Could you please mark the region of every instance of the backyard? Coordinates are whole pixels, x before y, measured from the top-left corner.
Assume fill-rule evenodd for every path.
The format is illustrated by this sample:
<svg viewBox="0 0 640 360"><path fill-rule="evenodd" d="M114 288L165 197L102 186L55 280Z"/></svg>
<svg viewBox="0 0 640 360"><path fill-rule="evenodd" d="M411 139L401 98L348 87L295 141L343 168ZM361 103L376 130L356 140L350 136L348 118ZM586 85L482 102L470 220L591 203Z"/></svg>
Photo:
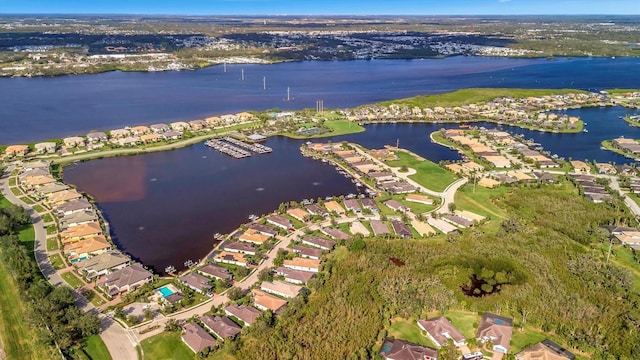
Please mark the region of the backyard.
<svg viewBox="0 0 640 360"><path fill-rule="evenodd" d="M194 359L194 353L182 342L180 332L164 332L144 340L141 343L145 358L157 360L190 360Z"/></svg>

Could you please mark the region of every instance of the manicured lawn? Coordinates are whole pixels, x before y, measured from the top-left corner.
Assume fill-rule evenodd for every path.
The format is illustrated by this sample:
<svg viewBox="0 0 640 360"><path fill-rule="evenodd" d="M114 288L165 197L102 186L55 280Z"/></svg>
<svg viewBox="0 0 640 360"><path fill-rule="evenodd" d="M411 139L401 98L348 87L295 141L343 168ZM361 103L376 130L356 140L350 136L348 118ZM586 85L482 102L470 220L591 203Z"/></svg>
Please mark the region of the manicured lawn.
<svg viewBox="0 0 640 360"><path fill-rule="evenodd" d="M0 337L2 340L3 349L7 359L59 359L60 357L54 348L49 348L37 341L37 336L34 331L27 318L26 310L20 298L14 282L7 272L3 264L0 265L0 302Z"/></svg>
<svg viewBox="0 0 640 360"><path fill-rule="evenodd" d="M388 330L388 336L407 341L417 344L436 348L435 346L431 341L425 334L418 326L415 320L410 320L397 318L392 320L392 322Z"/></svg>
<svg viewBox="0 0 640 360"><path fill-rule="evenodd" d="M467 338L472 338L476 336L476 332L477 328L472 325L479 324L480 320L480 316L473 312L452 310L445 313L445 317L450 320L453 325Z"/></svg>
<svg viewBox="0 0 640 360"><path fill-rule="evenodd" d="M43 206L39 205L34 205L33 207L34 211L39 212L37 213L41 213L45 212L45 208Z"/></svg>
<svg viewBox="0 0 640 360"><path fill-rule="evenodd" d="M9 183L8 181L9 186L16 186L17 182L16 178L15 177L11 177L10 179L9 177Z"/></svg>
<svg viewBox="0 0 640 360"><path fill-rule="evenodd" d="M179 332L164 332L144 340L141 343L143 349L144 355L146 359L163 360L193 360L195 355L182 341Z"/></svg>
<svg viewBox="0 0 640 360"><path fill-rule="evenodd" d="M13 204L5 198L6 197L0 195L0 208L8 207L9 206Z"/></svg>
<svg viewBox="0 0 640 360"><path fill-rule="evenodd" d="M95 335L88 338L86 345L83 349L84 353L92 360L111 360L112 358L106 346L102 340L99 335Z"/></svg>
<svg viewBox="0 0 640 360"><path fill-rule="evenodd" d="M41 217L44 222L47 223L53 222L53 219L51 215L49 214L45 214Z"/></svg>
<svg viewBox="0 0 640 360"><path fill-rule="evenodd" d="M47 235L51 235L57 233L57 229L56 225L52 224L50 226L49 224L46 228Z"/></svg>
<svg viewBox="0 0 640 360"><path fill-rule="evenodd" d="M16 196L21 196L22 194L22 193L19 189L14 187L15 188L11 188L11 192Z"/></svg>
<svg viewBox="0 0 640 360"><path fill-rule="evenodd" d="M523 349L541 341L547 338L544 334L525 327L523 331L518 330L514 330L511 340L511 345L510 352L515 353L519 352Z"/></svg>
<svg viewBox="0 0 640 360"><path fill-rule="evenodd" d="M27 196L22 196L24 197L20 197L20 201L21 200L27 204L33 204L34 202L31 198Z"/></svg>
<svg viewBox="0 0 640 360"><path fill-rule="evenodd" d="M416 170L417 173L408 177L421 185L433 191L441 192L445 190L447 186L454 182L456 178L453 174L439 166L439 165L428 160L417 158L412 154L407 153L400 151L395 152L399 159L399 160L385 162L386 164L392 167L401 167L403 165Z"/></svg>
<svg viewBox="0 0 640 360"><path fill-rule="evenodd" d="M47 251L52 251L57 250L59 249L59 245L58 241L56 237L51 237L46 240L46 243Z"/></svg>
<svg viewBox="0 0 640 360"><path fill-rule="evenodd" d="M105 304L105 300L100 297L100 296L97 292L92 290L92 293L94 294L91 295L89 300L94 306L98 307L104 304Z"/></svg>
<svg viewBox="0 0 640 360"><path fill-rule="evenodd" d="M59 254L54 254L49 257L50 259L50 261L53 267L58 270L66 267L66 265L63 260Z"/></svg>
<svg viewBox="0 0 640 360"><path fill-rule="evenodd" d="M330 134L332 136L355 133L364 132L365 128L353 122L346 120L334 120L330 121L326 121L323 125L331 130Z"/></svg>
<svg viewBox="0 0 640 360"><path fill-rule="evenodd" d="M82 287L84 284L76 275L71 272L67 272L60 275L72 288L76 289Z"/></svg>

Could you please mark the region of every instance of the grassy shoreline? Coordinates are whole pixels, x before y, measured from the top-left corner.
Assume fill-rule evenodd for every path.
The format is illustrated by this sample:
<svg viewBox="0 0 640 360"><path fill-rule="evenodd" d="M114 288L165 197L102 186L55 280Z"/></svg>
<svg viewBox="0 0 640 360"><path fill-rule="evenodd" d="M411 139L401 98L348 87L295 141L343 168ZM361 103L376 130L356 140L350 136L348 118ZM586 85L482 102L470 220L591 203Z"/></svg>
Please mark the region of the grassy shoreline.
<svg viewBox="0 0 640 360"><path fill-rule="evenodd" d="M605 150L610 151L615 153L626 157L630 159L636 160L640 160L640 158L638 158L634 156L630 153L618 148L614 147L611 140L605 140L601 142L601 147Z"/></svg>

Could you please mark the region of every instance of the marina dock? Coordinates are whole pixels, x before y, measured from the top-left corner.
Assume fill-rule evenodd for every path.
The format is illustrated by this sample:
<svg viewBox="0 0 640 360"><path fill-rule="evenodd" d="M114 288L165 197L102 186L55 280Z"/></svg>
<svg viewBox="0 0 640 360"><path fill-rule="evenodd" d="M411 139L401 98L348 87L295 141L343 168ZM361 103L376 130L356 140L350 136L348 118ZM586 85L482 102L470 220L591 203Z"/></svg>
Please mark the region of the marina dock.
<svg viewBox="0 0 640 360"><path fill-rule="evenodd" d="M242 158L251 157L251 151L260 154L272 153L272 148L257 143L253 144L244 142L231 137L225 137L222 139L212 139L205 142L205 145L218 151L238 159Z"/></svg>
<svg viewBox="0 0 640 360"><path fill-rule="evenodd" d="M247 143L228 136L223 138L223 140L241 148L252 151L259 154L264 154L272 152L272 148L256 143Z"/></svg>

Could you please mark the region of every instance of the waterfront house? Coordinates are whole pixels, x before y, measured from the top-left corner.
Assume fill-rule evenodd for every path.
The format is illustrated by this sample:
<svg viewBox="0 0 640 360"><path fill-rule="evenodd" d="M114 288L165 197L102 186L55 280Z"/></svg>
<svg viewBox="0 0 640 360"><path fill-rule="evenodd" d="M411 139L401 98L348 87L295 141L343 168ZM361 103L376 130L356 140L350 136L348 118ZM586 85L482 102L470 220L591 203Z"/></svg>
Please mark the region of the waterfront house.
<svg viewBox="0 0 640 360"><path fill-rule="evenodd" d="M212 128L217 126L221 125L222 120L221 118L217 116L212 116L214 117L209 117L205 119L205 121L208 125L208 126Z"/></svg>
<svg viewBox="0 0 640 360"><path fill-rule="evenodd" d="M34 145L34 149L37 154L39 154L54 153L57 149L57 144L54 142L40 142L42 143L37 143Z"/></svg>
<svg viewBox="0 0 640 360"><path fill-rule="evenodd" d="M548 339L535 344L527 348L516 354L516 360L574 360L576 356L562 346Z"/></svg>
<svg viewBox="0 0 640 360"><path fill-rule="evenodd" d="M58 206L66 202L82 198L82 195L78 191L74 189L65 190L51 194L48 198L48 203L54 207Z"/></svg>
<svg viewBox="0 0 640 360"><path fill-rule="evenodd" d="M157 133L150 133L142 135L141 134L140 139L144 144L153 143L163 140L163 136Z"/></svg>
<svg viewBox="0 0 640 360"><path fill-rule="evenodd" d="M81 197L77 199L66 202L59 205L56 209L57 216L60 217L67 216L77 212L86 211L92 210L92 206L87 199Z"/></svg>
<svg viewBox="0 0 640 360"><path fill-rule="evenodd" d="M291 260L284 260L283 265L284 267L296 270L312 272L317 273L319 272L320 260L316 260L297 257Z"/></svg>
<svg viewBox="0 0 640 360"><path fill-rule="evenodd" d="M55 183L50 183L42 186L36 189L37 196L38 195L42 197L47 197L52 194L57 192L67 190L71 188L67 185L59 182L53 182Z"/></svg>
<svg viewBox="0 0 640 360"><path fill-rule="evenodd" d="M222 340L235 338L241 332L242 328L227 317L225 316L219 316L203 315L200 319L206 329L207 329L217 337Z"/></svg>
<svg viewBox="0 0 640 360"><path fill-rule="evenodd" d="M412 238L413 235L410 228L405 224L399 221L395 220L394 219L391 223L393 229L396 235L402 238L407 239Z"/></svg>
<svg viewBox="0 0 640 360"><path fill-rule="evenodd" d="M599 174L614 175L617 173L616 167L614 165L607 163L596 163L596 167L599 173Z"/></svg>
<svg viewBox="0 0 640 360"><path fill-rule="evenodd" d="M354 221L350 224L349 229L349 231L353 234L360 234L364 236L365 237L369 237L371 234L367 228L359 221Z"/></svg>
<svg viewBox="0 0 640 360"><path fill-rule="evenodd" d="M308 258L318 260L320 259L323 253L324 252L320 249L312 248L304 246L299 245L295 245L292 249L294 253L295 253L304 258Z"/></svg>
<svg viewBox="0 0 640 360"><path fill-rule="evenodd" d="M264 311L269 310L276 314L280 312L284 308L288 302L276 296L267 293L259 289L254 289L250 292L252 292L254 305L259 309Z"/></svg>
<svg viewBox="0 0 640 360"><path fill-rule="evenodd" d="M336 244L336 242L316 236L306 236L301 239L302 244L313 246L319 248L323 250L330 250L334 248Z"/></svg>
<svg viewBox="0 0 640 360"><path fill-rule="evenodd" d="M271 238L271 236L263 234L257 230L253 229L250 228L243 232L238 238L239 241L241 241L255 244L260 245L267 241Z"/></svg>
<svg viewBox="0 0 640 360"><path fill-rule="evenodd" d="M141 141L140 137L136 136L128 136L130 137L118 138L115 142L115 144L125 147L130 147L135 146L141 143Z"/></svg>
<svg viewBox="0 0 640 360"><path fill-rule="evenodd" d="M290 220L282 216L278 215L271 215L266 218L267 223L268 223L279 228L286 230L292 229L293 225Z"/></svg>
<svg viewBox="0 0 640 360"><path fill-rule="evenodd" d="M239 119L236 115L230 114L225 114L220 116L221 121L226 124L231 124L235 122L239 121Z"/></svg>
<svg viewBox="0 0 640 360"><path fill-rule="evenodd" d="M591 172L591 168L589 165L582 161L576 160L574 160L570 162L573 168L574 168L574 172L581 174L588 174Z"/></svg>
<svg viewBox="0 0 640 360"><path fill-rule="evenodd" d="M296 285L276 280L272 282L262 282L260 289L268 293L280 296L286 298L294 298L299 294L303 287Z"/></svg>
<svg viewBox="0 0 640 360"><path fill-rule="evenodd" d="M179 281L188 287L200 293L205 295L210 294L211 290L210 279L204 276L193 272L191 272L178 277Z"/></svg>
<svg viewBox="0 0 640 360"><path fill-rule="evenodd" d="M235 253L245 254L250 255L256 255L256 250L251 243L241 242L225 242L222 246L223 250Z"/></svg>
<svg viewBox="0 0 640 360"><path fill-rule="evenodd" d="M208 264L197 270L200 273L206 276L221 280L229 283L232 279L232 275L226 268L212 264Z"/></svg>
<svg viewBox="0 0 640 360"><path fill-rule="evenodd" d="M256 120L256 118L253 114L246 112L243 112L235 114L236 118L240 120L241 121L251 121Z"/></svg>
<svg viewBox="0 0 640 360"><path fill-rule="evenodd" d="M84 273L87 279L91 279L106 275L113 271L121 269L129 265L131 261L129 257L116 250L111 250L92 257L78 264L78 270L82 273Z"/></svg>
<svg viewBox="0 0 640 360"><path fill-rule="evenodd" d="M56 179L52 177L54 176L48 175L44 175L40 176L35 176L24 179L21 183L23 187L29 190L33 190L39 188L48 184L56 183Z"/></svg>
<svg viewBox="0 0 640 360"><path fill-rule="evenodd" d="M406 201L414 202L427 205L433 205L434 201L430 198L426 196L415 194L407 194L405 198Z"/></svg>
<svg viewBox="0 0 640 360"><path fill-rule="evenodd" d="M410 211L410 209L399 202L393 199L390 199L386 201L385 200L384 205L391 209L395 211L404 212L402 213Z"/></svg>
<svg viewBox="0 0 640 360"><path fill-rule="evenodd" d="M147 134L151 132L151 130L149 127L145 126L135 126L131 128L130 131L134 136L141 136Z"/></svg>
<svg viewBox="0 0 640 360"><path fill-rule="evenodd" d="M222 251L214 255L213 260L214 262L218 262L245 267L247 266L247 261L243 254L227 252L228 251Z"/></svg>
<svg viewBox="0 0 640 360"><path fill-rule="evenodd" d="M373 219L375 220L370 220L370 224L373 232L375 236L385 235L390 234L390 231L388 225L382 221Z"/></svg>
<svg viewBox="0 0 640 360"><path fill-rule="evenodd" d="M343 215L345 213L345 209L336 201L331 200L333 201L328 201L324 203L325 208L331 213L335 213L339 215Z"/></svg>
<svg viewBox="0 0 640 360"><path fill-rule="evenodd" d="M65 217L60 218L60 228L63 230L69 229L68 228L83 224L96 221L98 218L97 214L92 210L86 210L84 211L76 212L72 214L64 216Z"/></svg>
<svg viewBox="0 0 640 360"><path fill-rule="evenodd" d="M252 223L254 224L250 224L248 228L256 231L261 234L266 235L270 237L274 237L274 236L278 235L278 231L270 226L256 223Z"/></svg>
<svg viewBox="0 0 640 360"><path fill-rule="evenodd" d="M259 310L251 306L245 305L238 305L232 304L225 307L224 311L227 316L232 316L236 318L242 322L246 326L252 325L261 314Z"/></svg>
<svg viewBox="0 0 640 360"><path fill-rule="evenodd" d="M162 134L162 137L166 140L177 140L182 138L182 133L175 131L167 131Z"/></svg>
<svg viewBox="0 0 640 360"><path fill-rule="evenodd" d="M309 204L305 205L305 207L310 214L316 216L320 216L327 217L329 214L323 208L316 204Z"/></svg>
<svg viewBox="0 0 640 360"><path fill-rule="evenodd" d="M113 139L119 139L128 137L132 134L131 133L128 129L116 129L110 131L110 137Z"/></svg>
<svg viewBox="0 0 640 360"><path fill-rule="evenodd" d="M296 284L306 284L309 280L315 276L315 273L306 271L296 270L289 268L284 267L280 267L274 270L277 275L283 276L285 281L290 282Z"/></svg>
<svg viewBox="0 0 640 360"><path fill-rule="evenodd" d="M305 222L308 218L310 216L307 212L300 208L291 208L286 211L288 215L302 222Z"/></svg>
<svg viewBox="0 0 640 360"><path fill-rule="evenodd" d="M70 243L64 246L64 253L72 263L75 262L85 260L94 255L98 255L110 250L112 245L106 240L106 237L100 235L98 236L94 236L72 243Z"/></svg>
<svg viewBox="0 0 640 360"><path fill-rule="evenodd" d="M337 229L327 228L322 228L321 227L320 232L334 239L343 240L347 240L350 236L341 230Z"/></svg>
<svg viewBox="0 0 640 360"><path fill-rule="evenodd" d="M360 205L356 199L348 199L344 201L344 204L347 211L351 211L357 214L362 212L362 207L361 209Z"/></svg>
<svg viewBox="0 0 640 360"><path fill-rule="evenodd" d="M151 281L153 277L152 273L142 267L142 265L135 263L106 275L104 281L100 285L110 296L114 296L124 292L129 292L134 290L146 283Z"/></svg>
<svg viewBox="0 0 640 360"><path fill-rule="evenodd" d="M177 121L179 122L173 122L169 124L170 128L175 131L180 133L186 130L191 130L191 129L190 125L186 122L182 121Z"/></svg>
<svg viewBox="0 0 640 360"><path fill-rule="evenodd" d="M24 170L18 174L21 181L21 183L26 180L33 177L40 176L46 176L51 175L49 169L47 168L36 168L34 169Z"/></svg>
<svg viewBox="0 0 640 360"><path fill-rule="evenodd" d="M91 222L72 227L63 231L59 233L62 243L65 244L70 243L90 237L97 236L102 234L102 230L98 222Z"/></svg>
<svg viewBox="0 0 640 360"><path fill-rule="evenodd" d="M373 213L375 213L379 212L379 209L377 205L373 199L367 198L363 198L362 200L361 198L362 207L369 210Z"/></svg>
<svg viewBox="0 0 640 360"><path fill-rule="evenodd" d="M88 142L93 143L99 143L104 142L108 140L106 133L102 132L91 132L86 135L87 139Z"/></svg>
<svg viewBox="0 0 640 360"><path fill-rule="evenodd" d="M434 318L425 320L418 320L417 324L419 328L426 332L428 337L436 346L441 347L447 344L448 340L451 339L456 347L467 345L465 338L460 332L460 331L453 326L450 321L443 316Z"/></svg>
<svg viewBox="0 0 640 360"><path fill-rule="evenodd" d="M402 340L390 338L386 338L380 350L380 355L383 359L388 360L438 360L438 352L437 350L407 342Z"/></svg>
<svg viewBox="0 0 640 360"><path fill-rule="evenodd" d="M84 138L78 136L74 136L72 137L67 137L63 139L63 142L65 146L69 148L80 147L84 146L85 144Z"/></svg>
<svg viewBox="0 0 640 360"><path fill-rule="evenodd" d="M5 150L5 157L9 158L14 157L25 157L29 150L29 148L27 145L9 145Z"/></svg>
<svg viewBox="0 0 640 360"><path fill-rule="evenodd" d="M23 171L26 171L38 169L46 170L47 172L49 171L50 163L49 161L40 160L36 160L34 161L24 162L22 165Z"/></svg>
<svg viewBox="0 0 640 360"><path fill-rule="evenodd" d="M212 349L216 347L217 343L216 341L207 331L197 324L192 322L187 322L183 327L183 333L181 337L182 341L196 354L208 349Z"/></svg>
<svg viewBox="0 0 640 360"><path fill-rule="evenodd" d="M163 123L160 123L151 125L150 126L151 131L158 133L162 133L166 132L170 130L170 127L167 125Z"/></svg>
<svg viewBox="0 0 640 360"><path fill-rule="evenodd" d="M194 131L206 130L206 129L208 126L207 122L203 120L193 120L188 122L189 125L191 130Z"/></svg>
<svg viewBox="0 0 640 360"><path fill-rule="evenodd" d="M512 326L512 319L486 312L485 311L477 330L477 335L478 341L483 343L490 340L493 345L493 350L502 353L508 353L510 341L513 329Z"/></svg>

